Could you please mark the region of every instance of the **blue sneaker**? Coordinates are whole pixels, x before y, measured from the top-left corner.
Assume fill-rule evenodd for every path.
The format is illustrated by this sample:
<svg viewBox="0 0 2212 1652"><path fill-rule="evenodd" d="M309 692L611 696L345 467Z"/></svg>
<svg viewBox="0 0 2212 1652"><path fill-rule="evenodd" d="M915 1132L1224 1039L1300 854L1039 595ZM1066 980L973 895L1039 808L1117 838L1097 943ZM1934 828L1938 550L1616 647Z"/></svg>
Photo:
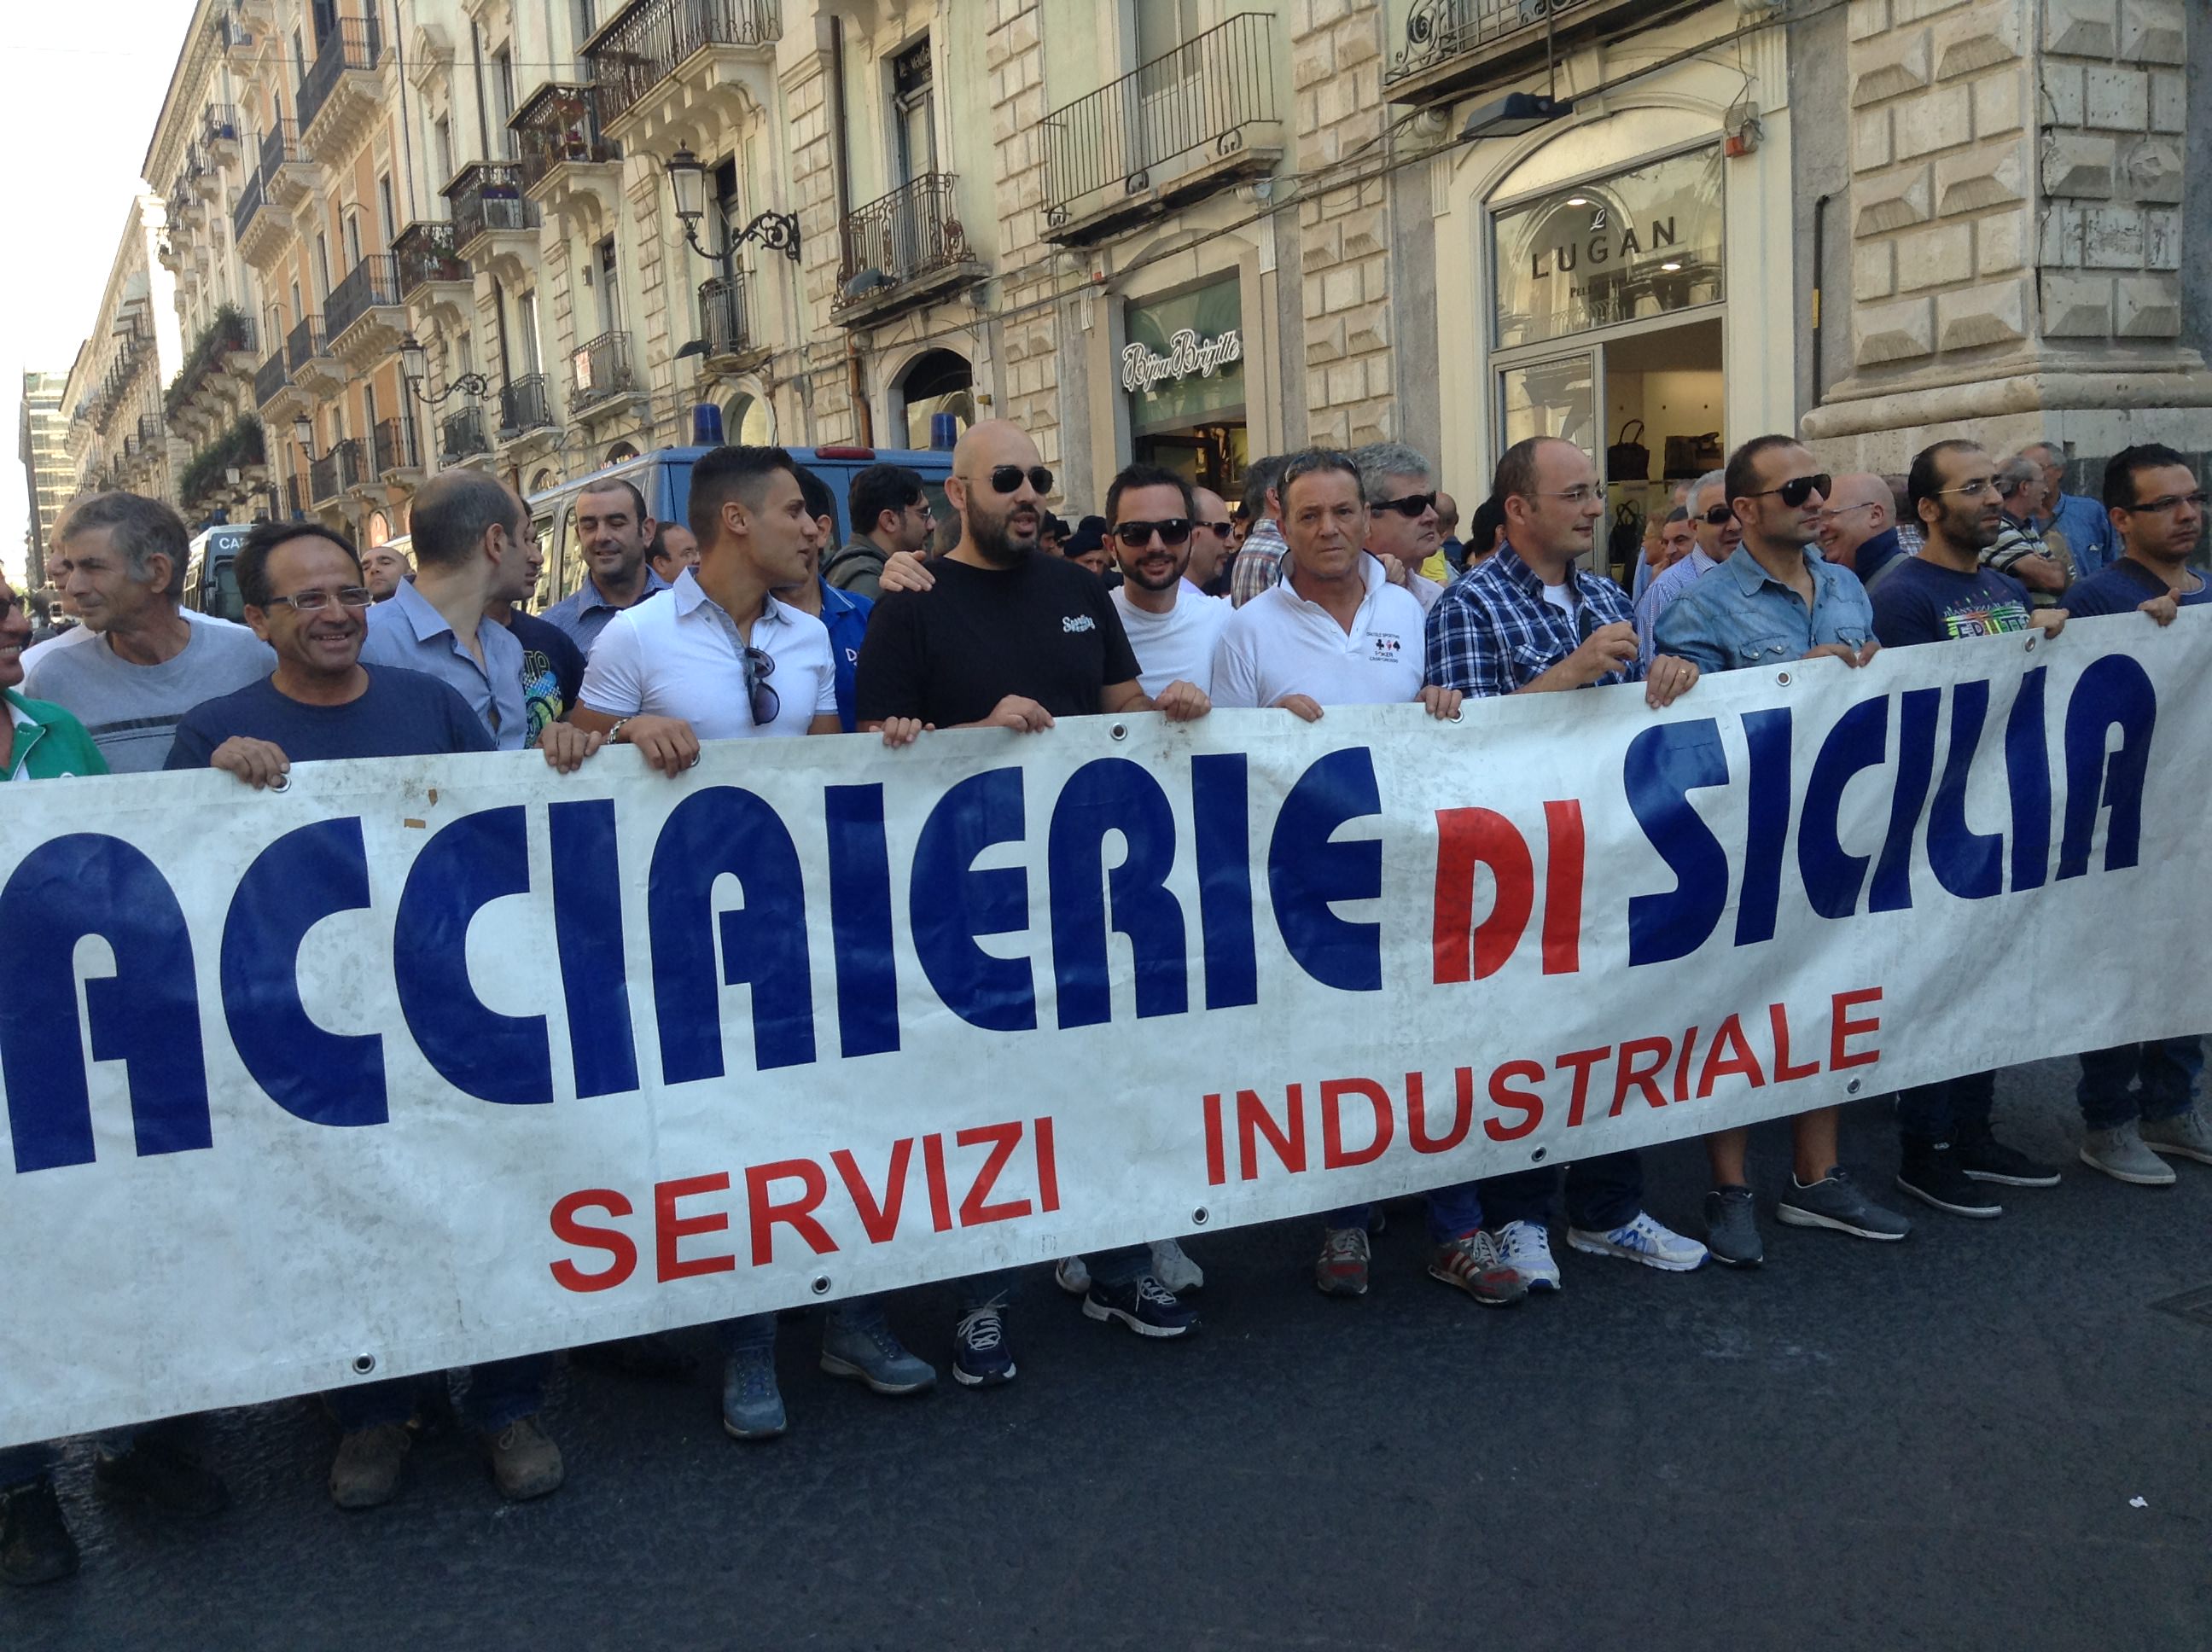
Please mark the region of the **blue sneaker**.
<svg viewBox="0 0 2212 1652"><path fill-rule="evenodd" d="M734 1438L746 1440L771 1438L781 1435L787 1429L786 1411L777 1386L773 1347L731 1353L725 1363L722 1399L722 1419L725 1430Z"/></svg>
<svg viewBox="0 0 2212 1652"><path fill-rule="evenodd" d="M1120 1321L1138 1335L1151 1338L1174 1338L1194 1329L1200 1321L1196 1310L1182 1303L1148 1272L1124 1283L1110 1285L1094 1279L1082 1307L1086 1318L1101 1321Z"/></svg>
<svg viewBox="0 0 2212 1652"><path fill-rule="evenodd" d="M956 1326L953 1373L959 1384L970 1387L1003 1384L1016 1376L1016 1364L1006 1340L1003 1304L995 1301L964 1311Z"/></svg>
<svg viewBox="0 0 2212 1652"><path fill-rule="evenodd" d="M890 1396L922 1393L933 1388L938 1376L933 1366L906 1349L879 1315L859 1323L841 1322L833 1318L825 1327L820 1358L820 1369L832 1376L861 1381L874 1393Z"/></svg>

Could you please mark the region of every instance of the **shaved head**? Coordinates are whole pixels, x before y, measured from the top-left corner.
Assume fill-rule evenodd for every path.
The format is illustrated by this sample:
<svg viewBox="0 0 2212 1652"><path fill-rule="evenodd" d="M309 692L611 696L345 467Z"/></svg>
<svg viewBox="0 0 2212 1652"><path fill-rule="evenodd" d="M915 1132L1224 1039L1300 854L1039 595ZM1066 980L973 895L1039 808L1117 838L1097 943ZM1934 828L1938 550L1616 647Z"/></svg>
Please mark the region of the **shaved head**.
<svg viewBox="0 0 2212 1652"><path fill-rule="evenodd" d="M1035 479L1042 474L1039 451L1025 430L1008 421L991 420L972 426L955 446L951 475L945 483L947 501L961 519L963 538L952 554L958 559L987 567L1007 568L1019 565L1036 550L1043 525L1049 476L1042 491ZM1001 491L993 474L1008 469L1018 473L1014 488Z"/></svg>
<svg viewBox="0 0 2212 1652"><path fill-rule="evenodd" d="M1894 495L1887 482L1873 473L1850 473L1837 476L1819 527L1817 538L1823 557L1846 568L1854 568L1858 547L1894 525Z"/></svg>

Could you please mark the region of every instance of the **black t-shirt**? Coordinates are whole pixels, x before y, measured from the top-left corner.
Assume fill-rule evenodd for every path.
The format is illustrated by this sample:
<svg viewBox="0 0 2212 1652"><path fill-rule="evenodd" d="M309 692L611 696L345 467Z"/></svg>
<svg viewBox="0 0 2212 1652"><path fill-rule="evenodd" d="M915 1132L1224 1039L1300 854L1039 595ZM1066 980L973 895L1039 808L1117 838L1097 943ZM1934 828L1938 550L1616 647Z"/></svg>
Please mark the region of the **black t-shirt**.
<svg viewBox="0 0 2212 1652"><path fill-rule="evenodd" d="M269 677L193 708L180 720L165 765L167 769L205 768L215 749L234 735L264 740L279 747L292 762L432 755L493 750L495 744L482 720L455 689L428 674L393 667L368 666L368 687L358 698L340 706L312 706L285 696Z"/></svg>
<svg viewBox="0 0 2212 1652"><path fill-rule="evenodd" d="M545 726L560 720L575 703L587 661L574 639L550 622L517 610L508 615L508 628L524 649L523 690L528 717L526 747L537 748Z"/></svg>
<svg viewBox="0 0 2212 1652"><path fill-rule="evenodd" d="M918 717L940 728L981 721L1008 695L1033 699L1055 717L1097 714L1104 687L1136 680L1139 668L1118 614L1103 583L1087 569L1048 554L1036 553L1017 568L988 571L945 557L930 562L937 583L929 592L888 592L876 603L857 665L854 712L862 724L896 716Z"/></svg>

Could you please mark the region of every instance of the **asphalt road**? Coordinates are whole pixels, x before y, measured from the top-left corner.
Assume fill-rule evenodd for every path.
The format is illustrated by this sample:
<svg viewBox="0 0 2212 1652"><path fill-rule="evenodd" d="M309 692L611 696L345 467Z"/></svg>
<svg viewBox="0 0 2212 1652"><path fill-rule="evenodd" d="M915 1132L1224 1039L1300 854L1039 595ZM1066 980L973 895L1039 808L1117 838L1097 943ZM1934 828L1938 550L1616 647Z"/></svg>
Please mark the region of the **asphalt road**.
<svg viewBox="0 0 2212 1652"><path fill-rule="evenodd" d="M2046 1063L2001 1084L1999 1122L2018 1144L2069 1164L2061 1188L2020 1193L1993 1224L1925 1215L1909 1242L1885 1247L1767 1224L1766 1268L1675 1276L1565 1252L1565 1291L1510 1311L1487 1311L1425 1278L1414 1206L1377 1241L1375 1289L1358 1303L1324 1300L1310 1285L1312 1221L1207 1236L1189 1247L1209 1272L1201 1334L1161 1345L1091 1323L1040 1276L1012 1321L1023 1375L1007 1389L885 1400L815 1371L816 1324L787 1323L781 1355L793 1431L781 1442L739 1446L718 1430L712 1360L684 1387L572 1370L557 1379L547 1419L568 1460L568 1487L538 1504L503 1505L464 1438L418 1448L400 1501L368 1515L337 1513L322 1491L334 1431L298 1401L222 1416L210 1442L237 1506L198 1526L103 1504L74 1450L61 1489L86 1559L75 1581L0 1598L0 1648L757 1648L1508 1649L2206 1649L2212 1642L2212 1306L2195 1322L2160 1303L2197 1290L2212 1304L2212 1168L2184 1163L2174 1191L2130 1189L2076 1165L2069 1070ZM1650 1156L1653 1210L1696 1231L1703 1153L1688 1143ZM1895 1143L1881 1102L1846 1118L1846 1160L1886 1184ZM898 1300L893 1321L941 1363L952 1301L933 1288ZM1787 1171L1785 1130L1758 1133L1753 1170L1770 1190Z"/></svg>

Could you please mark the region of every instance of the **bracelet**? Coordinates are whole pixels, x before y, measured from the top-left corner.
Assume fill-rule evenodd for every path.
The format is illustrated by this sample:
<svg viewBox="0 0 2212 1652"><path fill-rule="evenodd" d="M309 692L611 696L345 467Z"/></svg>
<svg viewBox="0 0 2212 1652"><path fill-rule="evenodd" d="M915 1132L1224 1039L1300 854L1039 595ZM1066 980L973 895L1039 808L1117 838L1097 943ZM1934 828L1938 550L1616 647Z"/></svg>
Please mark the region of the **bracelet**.
<svg viewBox="0 0 2212 1652"><path fill-rule="evenodd" d="M624 717L617 720L606 732L605 742L610 744L619 743L623 731L631 718Z"/></svg>

